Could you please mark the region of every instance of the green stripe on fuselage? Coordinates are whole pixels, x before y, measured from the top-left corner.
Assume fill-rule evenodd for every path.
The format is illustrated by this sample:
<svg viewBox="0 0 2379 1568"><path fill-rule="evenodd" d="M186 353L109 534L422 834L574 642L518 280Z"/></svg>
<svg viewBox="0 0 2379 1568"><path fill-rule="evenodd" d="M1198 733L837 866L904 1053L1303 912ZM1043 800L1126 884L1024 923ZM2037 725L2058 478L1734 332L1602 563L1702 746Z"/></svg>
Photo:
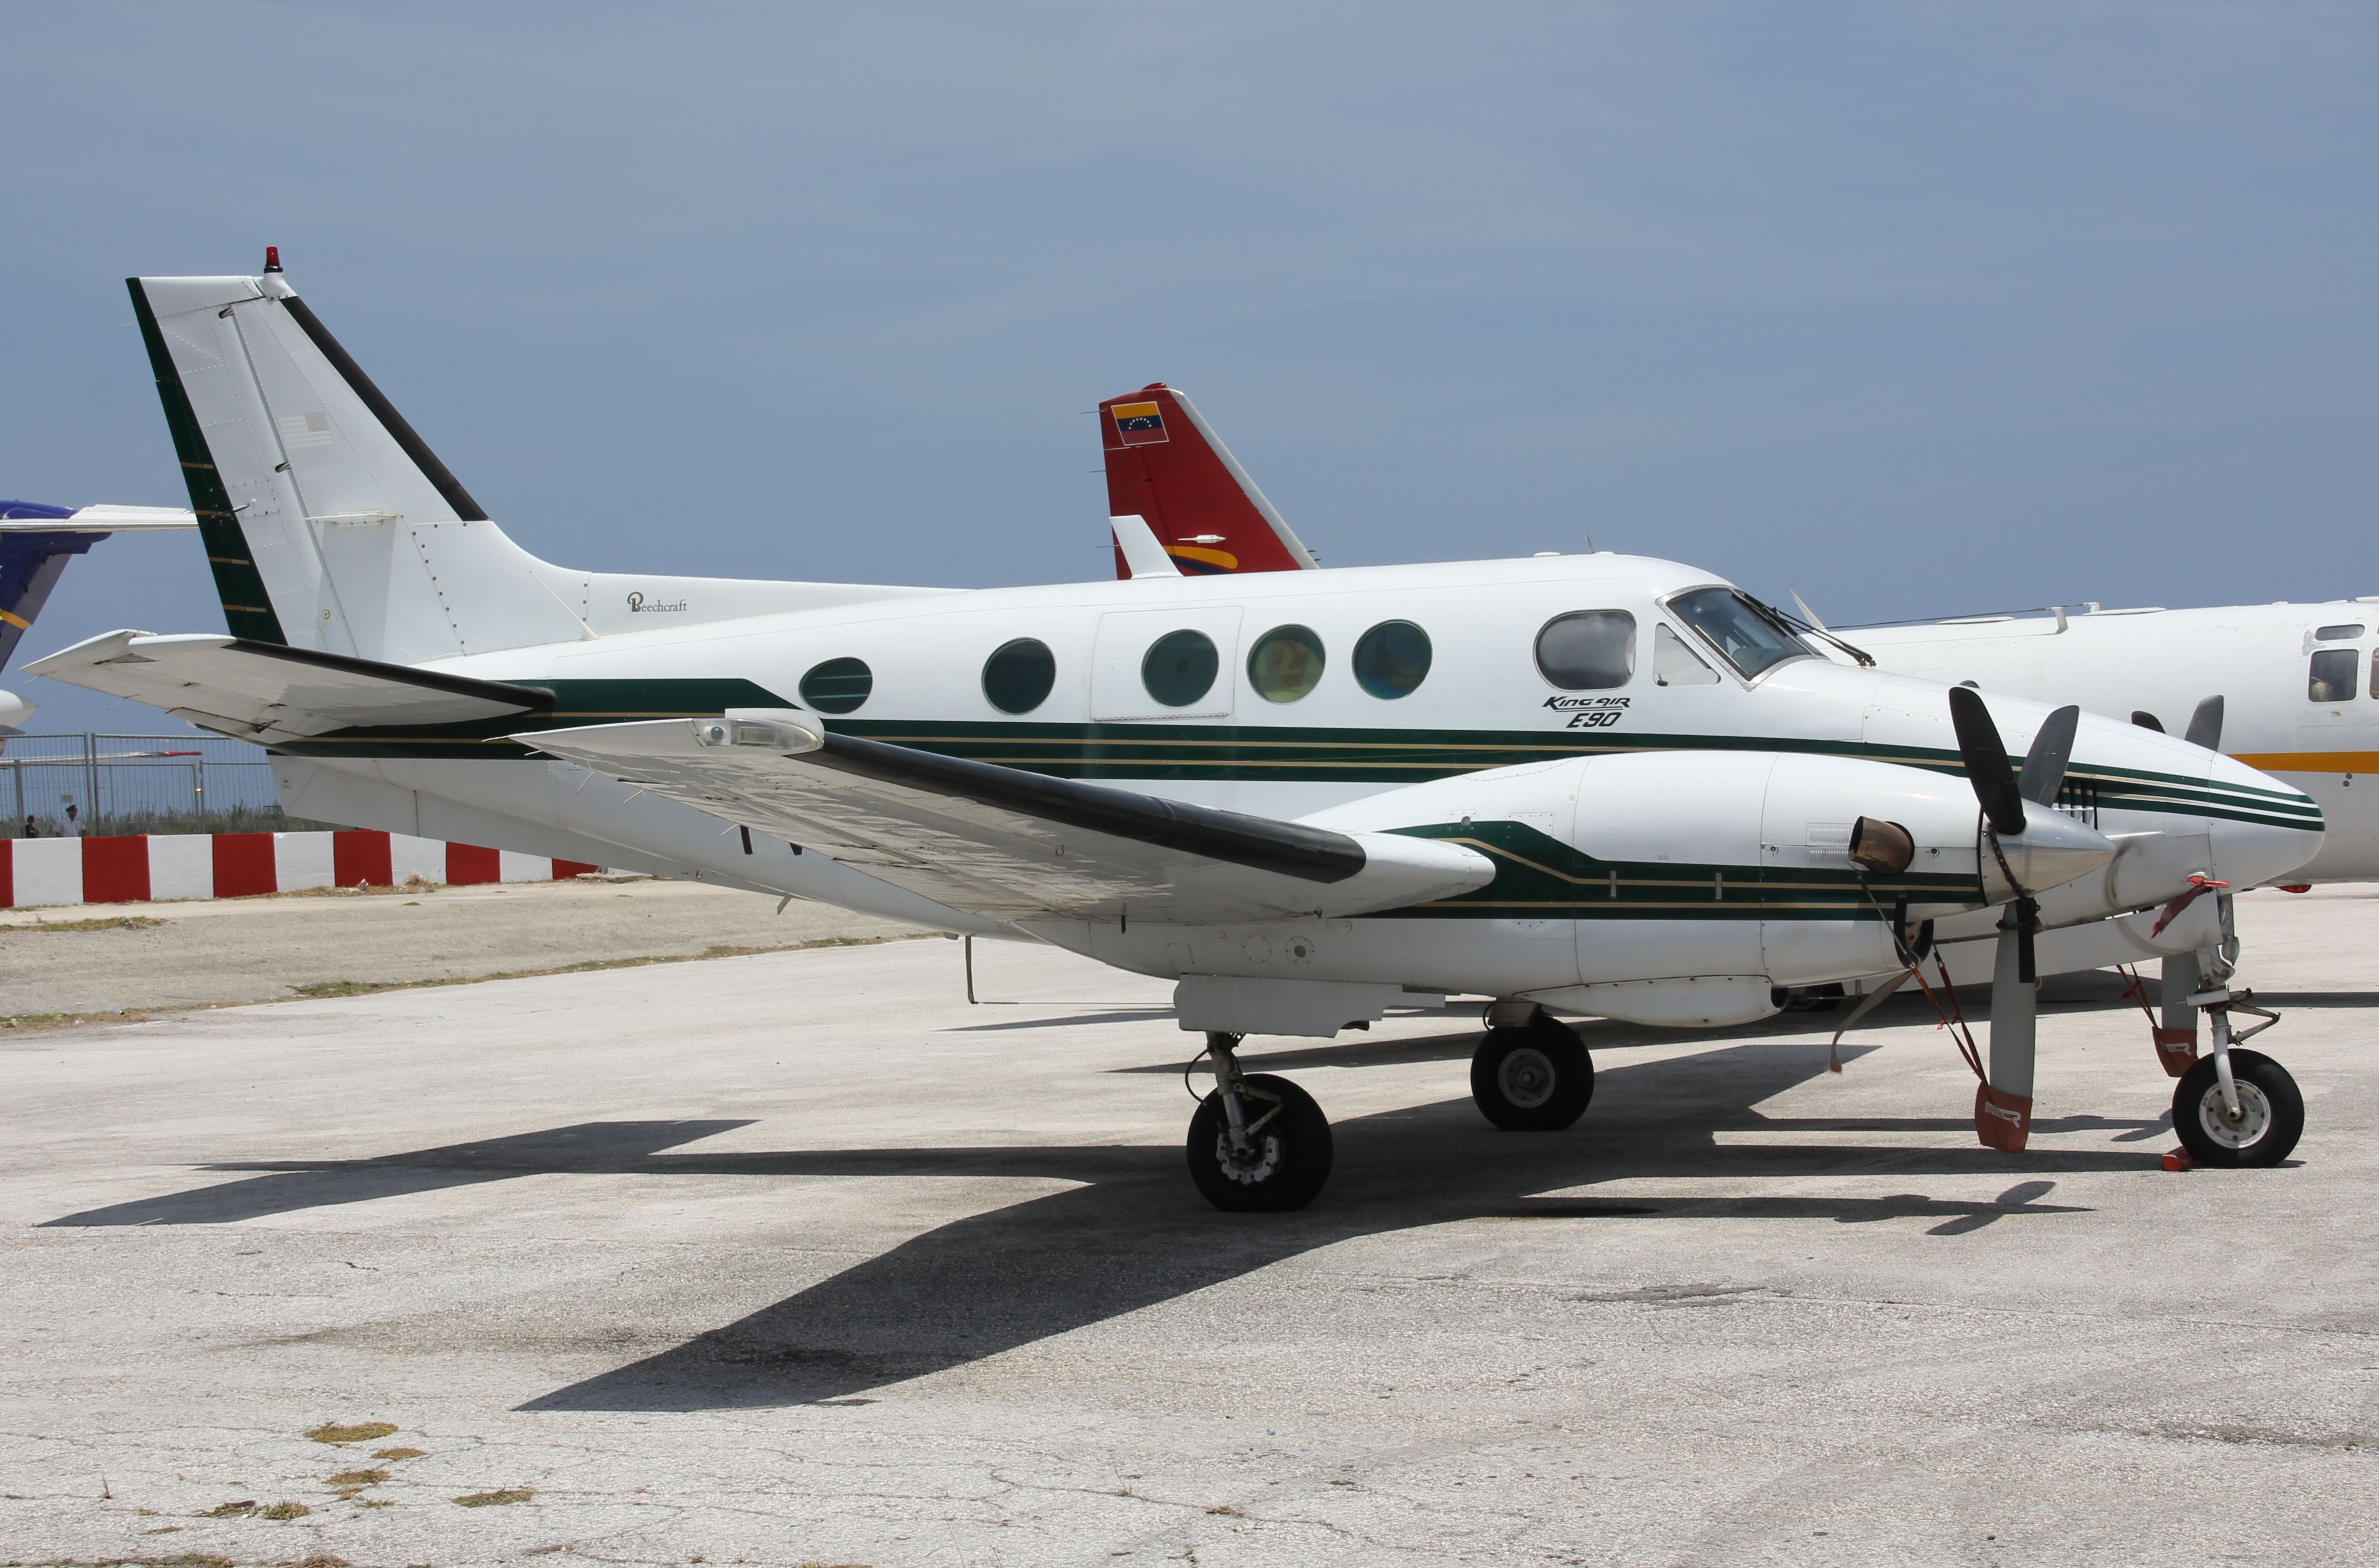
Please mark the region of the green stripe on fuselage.
<svg viewBox="0 0 2379 1568"><path fill-rule="evenodd" d="M1955 752L1846 741L1655 733L1587 735L1564 730L1415 730L1213 725L1013 723L827 719L833 731L1060 778L1114 781L1316 782L1393 788L1523 763L1640 752L1793 753L1891 763L1962 777L1963 765ZM537 754L501 737L533 730L645 719L715 715L731 707L799 706L743 680L551 681L510 677L556 692L552 714L453 726L348 730L273 747L292 754L356 756L530 756ZM2094 790L2102 807L2318 829L2319 807L2293 791L2192 780L2177 776L2076 765L2068 787Z"/></svg>
<svg viewBox="0 0 2379 1568"><path fill-rule="evenodd" d="M1834 921L1887 919L1897 902L1980 904L1984 896L1977 877L1968 874L1912 873L1890 878L1864 879L1852 869L1602 861L1521 823L1491 821L1409 827L1398 833L1461 844L1491 857L1498 873L1491 885L1453 898L1385 912L1379 918Z"/></svg>

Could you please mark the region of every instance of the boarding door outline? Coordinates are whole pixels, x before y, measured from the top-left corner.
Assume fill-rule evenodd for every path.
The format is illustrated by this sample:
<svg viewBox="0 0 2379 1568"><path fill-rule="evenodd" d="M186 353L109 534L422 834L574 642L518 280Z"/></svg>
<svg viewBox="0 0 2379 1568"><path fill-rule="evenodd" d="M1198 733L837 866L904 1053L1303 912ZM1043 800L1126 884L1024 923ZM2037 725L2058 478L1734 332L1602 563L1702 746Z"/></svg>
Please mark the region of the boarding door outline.
<svg viewBox="0 0 2379 1568"><path fill-rule="evenodd" d="M1239 606L1182 607L1178 609L1109 612L1101 618L1095 638L1092 668L1091 717L1093 722L1150 722L1229 719L1234 713L1238 665L1238 638L1243 611ZM1166 706L1151 694L1142 680L1142 663L1151 647L1160 639L1177 631L1196 631L1213 641L1219 661L1213 684L1201 698L1179 707Z"/></svg>

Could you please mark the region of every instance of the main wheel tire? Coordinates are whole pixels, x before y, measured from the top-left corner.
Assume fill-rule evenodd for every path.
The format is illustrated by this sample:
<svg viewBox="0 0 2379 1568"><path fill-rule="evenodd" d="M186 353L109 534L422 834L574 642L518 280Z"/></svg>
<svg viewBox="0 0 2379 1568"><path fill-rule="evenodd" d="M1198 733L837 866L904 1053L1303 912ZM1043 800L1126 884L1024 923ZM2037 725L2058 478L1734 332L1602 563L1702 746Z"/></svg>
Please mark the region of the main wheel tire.
<svg viewBox="0 0 2379 1568"><path fill-rule="evenodd" d="M2228 1117L2213 1056L2200 1058L2177 1083L2172 1106L2174 1128L2190 1155L2200 1166L2264 1167L2276 1164L2291 1152L2304 1129L2303 1100L2289 1073L2275 1060L2256 1051L2235 1047L2228 1053L2242 1113L2235 1124Z"/></svg>
<svg viewBox="0 0 2379 1568"><path fill-rule="evenodd" d="M1251 1123L1261 1123L1246 1156L1234 1152L1220 1092L1209 1092L1193 1116L1185 1146L1191 1176L1201 1194L1216 1208L1229 1212L1275 1212L1299 1209L1310 1201L1325 1184L1333 1163L1333 1140L1328 1120L1313 1099L1294 1082L1271 1074L1246 1075L1242 1105Z"/></svg>
<svg viewBox="0 0 2379 1568"><path fill-rule="evenodd" d="M1474 1100L1484 1116L1499 1128L1515 1131L1553 1131L1572 1127L1586 1111L1593 1094L1593 1068L1589 1053L1571 1028L1541 1014L1529 1027L1491 1029L1474 1055L1470 1076Z"/></svg>

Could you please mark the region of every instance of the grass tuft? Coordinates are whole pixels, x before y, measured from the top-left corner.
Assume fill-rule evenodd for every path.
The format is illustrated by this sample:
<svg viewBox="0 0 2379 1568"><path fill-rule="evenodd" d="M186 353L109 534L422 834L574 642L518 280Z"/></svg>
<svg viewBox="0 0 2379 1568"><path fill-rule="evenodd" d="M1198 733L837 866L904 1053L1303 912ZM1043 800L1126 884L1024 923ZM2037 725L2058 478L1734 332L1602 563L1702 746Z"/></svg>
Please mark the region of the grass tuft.
<svg viewBox="0 0 2379 1568"><path fill-rule="evenodd" d="M108 930L154 928L167 923L163 919L144 916L118 916L53 922L38 919L27 923L0 925L0 932L93 932Z"/></svg>
<svg viewBox="0 0 2379 1568"><path fill-rule="evenodd" d="M452 1499L457 1505L473 1508L513 1504L528 1501L536 1494L529 1489L512 1489L474 1493Z"/></svg>
<svg viewBox="0 0 2379 1568"><path fill-rule="evenodd" d="M329 1423L307 1431L304 1435L318 1442L328 1444L344 1444L373 1440L392 1434L399 1429L394 1424L384 1422L368 1422L350 1425Z"/></svg>
<svg viewBox="0 0 2379 1568"><path fill-rule="evenodd" d="M371 1456L376 1459L391 1461L400 1461L417 1457L426 1456L426 1452L416 1448L399 1446L375 1450Z"/></svg>
<svg viewBox="0 0 2379 1568"><path fill-rule="evenodd" d="M252 1500L224 1502L200 1516L215 1518L239 1517L253 1514L259 1505Z"/></svg>
<svg viewBox="0 0 2379 1568"><path fill-rule="evenodd" d="M257 1510L259 1517L279 1521L287 1521L309 1515L312 1511L308 1506L297 1502L285 1500Z"/></svg>

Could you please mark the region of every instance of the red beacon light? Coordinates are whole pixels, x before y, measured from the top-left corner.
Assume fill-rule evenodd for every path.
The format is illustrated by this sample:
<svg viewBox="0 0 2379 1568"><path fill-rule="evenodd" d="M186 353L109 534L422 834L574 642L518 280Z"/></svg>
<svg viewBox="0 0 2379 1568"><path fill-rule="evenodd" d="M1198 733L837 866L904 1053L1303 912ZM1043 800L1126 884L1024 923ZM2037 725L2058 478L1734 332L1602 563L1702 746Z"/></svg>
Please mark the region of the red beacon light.
<svg viewBox="0 0 2379 1568"><path fill-rule="evenodd" d="M277 246L267 246L264 271L268 273L276 273L284 271L279 259Z"/></svg>

